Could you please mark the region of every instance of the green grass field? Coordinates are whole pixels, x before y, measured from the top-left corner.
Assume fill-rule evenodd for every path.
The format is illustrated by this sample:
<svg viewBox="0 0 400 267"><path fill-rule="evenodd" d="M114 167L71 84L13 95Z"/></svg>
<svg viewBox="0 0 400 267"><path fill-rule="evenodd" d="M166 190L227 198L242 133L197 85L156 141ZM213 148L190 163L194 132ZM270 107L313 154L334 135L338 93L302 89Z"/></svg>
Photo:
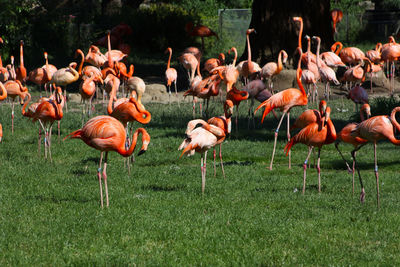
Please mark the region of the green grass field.
<svg viewBox="0 0 400 267"><path fill-rule="evenodd" d="M78 140L59 141L53 126L53 164L38 156L37 145L38 125L22 117L19 106L15 121L15 133L11 135L10 105L3 102L0 106L0 121L3 125L4 138L0 148L0 265L119 265L162 266L235 265L256 266L260 265L377 266L400 265L399 167L398 148L387 142L378 143L378 162L380 174L381 208L377 210L372 144L363 148L358 157L366 189L366 203L359 203L359 183L356 179L356 194L352 194L351 177L333 145L324 147L321 154L322 192L318 194L316 169L308 169L308 182L305 195L301 195L303 164L308 148L301 144L294 145L292 152L292 168L288 169L283 151L287 127L281 129L273 171L268 170L273 141L273 131L278 123L270 114L264 124L260 124L260 112L256 117L256 129L247 130L247 103L241 104L238 135L234 133L223 143L223 156L227 178L223 178L218 163L216 177L213 176L212 150L207 160L207 181L205 195L201 195L200 155L179 159L178 145L182 142L187 122L191 119L191 104L187 103L180 105L147 104L146 108L152 113L152 121L145 126L152 138L147 152L136 160L130 175L124 165L124 159L115 152L109 154L108 177L110 208L100 209L98 181L96 175L100 153ZM337 130L356 117L351 102L338 100L328 103L333 107L332 117ZM62 121L62 137L81 127L81 112L66 112ZM213 101L211 108L212 115L222 115L222 104ZM342 150L350 161L350 145L341 145ZM304 109L296 108L292 116L293 120ZM69 108L79 109L79 104L70 104ZM349 111L339 112L343 107Z"/></svg>

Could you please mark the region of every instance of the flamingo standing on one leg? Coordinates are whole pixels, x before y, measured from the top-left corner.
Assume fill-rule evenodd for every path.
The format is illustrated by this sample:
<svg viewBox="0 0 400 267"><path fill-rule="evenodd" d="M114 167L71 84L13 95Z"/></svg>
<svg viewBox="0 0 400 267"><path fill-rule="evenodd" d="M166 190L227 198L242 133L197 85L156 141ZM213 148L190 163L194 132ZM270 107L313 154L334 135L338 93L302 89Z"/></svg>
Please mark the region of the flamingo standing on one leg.
<svg viewBox="0 0 400 267"><path fill-rule="evenodd" d="M105 152L105 161L103 167L103 172L102 174L104 182L106 199L106 206L109 207L109 202L106 170L109 151L114 151L125 157L129 157L134 151L136 146L139 133L142 133L142 146L138 155L144 154L150 142L150 136L145 129L139 128L135 131L132 137L132 141L130 147L126 148L125 144L126 138L126 132L122 124L115 118L108 116L98 116L89 120L82 128L71 133L64 138L64 140L68 138L79 138L88 145L96 149L101 151L100 158L100 162L97 175L99 181L101 205L103 208L103 192L101 178L103 152Z"/></svg>
<svg viewBox="0 0 400 267"><path fill-rule="evenodd" d="M376 180L377 200L377 204L378 208L380 207L379 188L379 177L377 161L377 155L376 151L377 145L377 141L385 139L389 140L393 145L400 146L400 140L395 137L394 133L394 129L400 132L400 125L397 121L395 117L396 113L400 111L400 107L397 107L392 110L390 117L385 115L377 116L372 117L358 124L355 129L351 132L351 136L355 137L359 137L373 143L374 145L374 169ZM355 153L362 147L366 144L366 143L359 146L352 151L352 156L355 163L355 169L357 170L360 182L361 188L362 188L360 198L361 202L364 202L365 196L365 191L360 173L357 162L355 158Z"/></svg>
<svg viewBox="0 0 400 267"><path fill-rule="evenodd" d="M279 92L270 97L270 98L258 106L255 112L255 114L259 108L265 107L262 118L262 122L267 114L275 108L279 108L283 113L280 120L275 132L274 145L272 156L269 169L272 170L273 162L276 146L279 129L284 118L287 113L287 138L290 142L290 112L291 108L298 106L303 106L307 105L308 101L307 95L301 82L300 78L302 73L301 66L301 60L299 59L296 73L296 77L298 85L300 89L292 88L287 89ZM301 48L298 47L297 50L299 53L301 59L302 52ZM291 167L290 152L289 154L289 168Z"/></svg>
<svg viewBox="0 0 400 267"><path fill-rule="evenodd" d="M326 107L325 117L316 116L318 117L317 122L310 123L297 134L286 144L285 149L287 156L291 148L291 147L297 143L303 143L309 147L309 151L306 159L303 165L304 172L303 175L303 188L302 193L305 194L306 178L306 172L308 160L314 147L318 147L317 174L318 172L318 192L321 192L320 162L320 154L322 146L324 145L333 143L336 139L336 133L335 128L330 118L330 107Z"/></svg>
<svg viewBox="0 0 400 267"><path fill-rule="evenodd" d="M225 134L224 130L214 125L209 124L203 120L199 119L189 121L186 131L187 138L182 142L178 149L183 151L180 157L181 157L185 154L191 157L196 152L201 153L201 162L202 184L202 194L204 194L206 179L206 167L207 151L211 148L223 142L225 138ZM195 127L201 123L202 127Z"/></svg>
<svg viewBox="0 0 400 267"><path fill-rule="evenodd" d="M168 47L165 53L169 52L169 56L167 64L167 68L165 72L165 76L167 83L168 90L169 96L169 103L170 101L171 93L171 89L170 88L172 83L174 83L176 96L177 94L177 89L176 85L177 77L177 72L175 68L171 68L170 65L170 63L172 55L172 48ZM178 102L179 104L179 101Z"/></svg>
<svg viewBox="0 0 400 267"><path fill-rule="evenodd" d="M355 129L358 124L353 122L348 124L338 133L337 138L335 144L335 146L345 163L349 172L352 172L352 191L354 195L354 187L355 165L355 161L353 160L352 170L343 155L339 149L339 145L341 141L345 143L347 143L353 145L354 149L358 149L358 146L362 145L368 142L368 141L359 137L352 137L351 132ZM367 120L371 115L370 108L369 104L365 104L360 108L360 113L361 121L364 121L364 112L366 115ZM356 152L354 152L354 157L356 157Z"/></svg>

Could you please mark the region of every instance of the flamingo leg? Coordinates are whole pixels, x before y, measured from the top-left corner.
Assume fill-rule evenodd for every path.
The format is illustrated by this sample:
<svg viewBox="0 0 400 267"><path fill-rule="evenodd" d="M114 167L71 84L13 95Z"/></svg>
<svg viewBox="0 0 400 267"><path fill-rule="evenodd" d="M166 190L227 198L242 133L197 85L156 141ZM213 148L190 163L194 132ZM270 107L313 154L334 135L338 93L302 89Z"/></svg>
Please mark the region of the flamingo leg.
<svg viewBox="0 0 400 267"><path fill-rule="evenodd" d="M13 100L12 101L12 111L11 115L12 121L12 135L14 132L14 104L15 104Z"/></svg>
<svg viewBox="0 0 400 267"><path fill-rule="evenodd" d="M213 161L214 169L214 177L216 177L216 150L214 146L213 151L213 155L214 163Z"/></svg>
<svg viewBox="0 0 400 267"><path fill-rule="evenodd" d="M175 92L177 99L178 103L178 107L180 107L180 103L179 98L177 93L177 89L176 80L174 82Z"/></svg>
<svg viewBox="0 0 400 267"><path fill-rule="evenodd" d="M354 184L355 170L355 162L353 159L352 177L352 192L354 195ZM356 157L356 152L354 152L354 157Z"/></svg>
<svg viewBox="0 0 400 267"><path fill-rule="evenodd" d="M50 162L52 162L51 149L51 141L52 131L52 127L53 123L51 123L48 130L48 137L49 135L48 142L48 150L49 154Z"/></svg>
<svg viewBox="0 0 400 267"><path fill-rule="evenodd" d="M318 191L320 194L321 190L321 182L320 171L321 173L320 168L320 155L321 149L319 146L318 151L318 156L317 165L318 181Z"/></svg>
<svg viewBox="0 0 400 267"><path fill-rule="evenodd" d="M220 144L219 154L221 163L222 174L223 174L224 179L226 179L225 173L224 170L223 162L222 157L222 144Z"/></svg>
<svg viewBox="0 0 400 267"><path fill-rule="evenodd" d="M286 111L284 111L279 122L277 129L275 130L274 139L274 144L273 148L272 157L270 162L270 166L269 169L272 170L273 163L275 151L276 150L276 146L277 140L279 129L283 120L284 116L286 115Z"/></svg>
<svg viewBox="0 0 400 267"><path fill-rule="evenodd" d="M103 209L103 194L102 189L101 172L102 169L101 168L103 155L103 151L102 150L100 156L100 160L99 167L97 173L99 184L100 194L101 202L101 206Z"/></svg>
<svg viewBox="0 0 400 267"><path fill-rule="evenodd" d="M356 153L359 149L365 145L364 143L363 145L361 145L357 148L356 148L351 152L353 159L355 168L357 171L359 178L361 189L360 197L360 201L362 204L365 200L365 189L363 183L358 166L356 159Z"/></svg>
<svg viewBox="0 0 400 267"><path fill-rule="evenodd" d="M303 164L303 185L302 194L306 193L305 192L306 184L306 173L308 160L310 156L312 151L313 151L313 146L310 146L308 147L309 151L307 157Z"/></svg>
<svg viewBox="0 0 400 267"><path fill-rule="evenodd" d="M64 98L65 102L66 112L68 111L67 96L66 85L64 88Z"/></svg>
<svg viewBox="0 0 400 267"><path fill-rule="evenodd" d="M204 153L202 153L201 156L201 167L202 183L201 189L202 191L202 195L204 195L205 183L204 167L203 160L204 162L203 157L204 159Z"/></svg>
<svg viewBox="0 0 400 267"><path fill-rule="evenodd" d="M339 142L336 142L335 145L335 147L344 161L347 167L349 173L352 172L354 173L354 160L353 163L353 171L351 170L349 165L343 155L339 149ZM354 180L353 182L354 185ZM353 178L354 179L354 175Z"/></svg>
<svg viewBox="0 0 400 267"><path fill-rule="evenodd" d="M107 166L108 152L109 151L106 151L105 156L105 161L103 167L104 165L103 172L103 178L105 187L106 203L107 208L109 205L108 189L107 182L107 175L106 170Z"/></svg>
<svg viewBox="0 0 400 267"><path fill-rule="evenodd" d="M287 139L289 143L291 137L290 132L290 112L288 112L287 115ZM288 155L289 161L288 168L291 169L291 153L290 149Z"/></svg>
<svg viewBox="0 0 400 267"><path fill-rule="evenodd" d="M169 84L168 88L169 102L169 106L171 103L171 91L170 86Z"/></svg>
<svg viewBox="0 0 400 267"><path fill-rule="evenodd" d="M376 180L377 199L377 205L379 210L380 205L380 201L379 186L379 177L377 161L377 155L376 151L377 145L375 140L374 145L374 169Z"/></svg>
<svg viewBox="0 0 400 267"><path fill-rule="evenodd" d="M38 156L40 156L41 152L41 129L39 125L39 129L38 144Z"/></svg>

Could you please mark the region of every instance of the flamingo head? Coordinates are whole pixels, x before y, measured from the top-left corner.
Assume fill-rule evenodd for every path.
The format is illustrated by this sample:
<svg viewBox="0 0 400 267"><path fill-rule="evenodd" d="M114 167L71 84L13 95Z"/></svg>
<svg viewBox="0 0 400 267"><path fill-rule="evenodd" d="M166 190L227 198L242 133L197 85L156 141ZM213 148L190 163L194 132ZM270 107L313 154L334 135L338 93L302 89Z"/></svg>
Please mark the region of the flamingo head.
<svg viewBox="0 0 400 267"><path fill-rule="evenodd" d="M44 52L44 57L47 61L48 55L48 53L46 52Z"/></svg>
<svg viewBox="0 0 400 267"><path fill-rule="evenodd" d="M282 63L285 64L286 64L288 58L288 54L285 52L287 51L281 50L282 55L283 55L282 59Z"/></svg>
<svg viewBox="0 0 400 267"><path fill-rule="evenodd" d="M368 119L371 115L370 105L367 103L365 103L361 108L362 112L363 110L367 116Z"/></svg>
<svg viewBox="0 0 400 267"><path fill-rule="evenodd" d="M24 41L22 40L20 40L20 45L23 46L24 45Z"/></svg>
<svg viewBox="0 0 400 267"><path fill-rule="evenodd" d="M167 53L171 53L172 52L172 48L170 47L168 47L165 51L164 53L167 54Z"/></svg>
<svg viewBox="0 0 400 267"><path fill-rule="evenodd" d="M230 117L231 115L232 117L233 112L233 108L234 106L232 101L228 99L229 100L226 100L224 104L224 108L226 115Z"/></svg>
<svg viewBox="0 0 400 267"><path fill-rule="evenodd" d="M253 29L247 29L246 34L247 35L252 34L250 33L254 32L256 33L255 29L251 28Z"/></svg>
<svg viewBox="0 0 400 267"><path fill-rule="evenodd" d="M316 36L313 36L312 39L313 41L320 42L320 37Z"/></svg>
<svg viewBox="0 0 400 267"><path fill-rule="evenodd" d="M327 104L325 100L321 100L319 104L319 108L321 115L321 116L326 113Z"/></svg>
<svg viewBox="0 0 400 267"><path fill-rule="evenodd" d="M302 20L303 22L302 17L293 17L293 21L297 21L302 22Z"/></svg>
<svg viewBox="0 0 400 267"><path fill-rule="evenodd" d="M4 43L3 39L0 37L0 43Z"/></svg>

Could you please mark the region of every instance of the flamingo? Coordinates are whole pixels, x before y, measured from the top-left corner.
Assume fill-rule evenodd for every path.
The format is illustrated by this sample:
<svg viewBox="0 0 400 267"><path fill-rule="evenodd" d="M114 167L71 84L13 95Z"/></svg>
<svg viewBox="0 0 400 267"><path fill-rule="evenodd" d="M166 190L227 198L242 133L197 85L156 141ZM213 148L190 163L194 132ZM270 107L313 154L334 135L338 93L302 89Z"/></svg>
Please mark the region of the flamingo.
<svg viewBox="0 0 400 267"><path fill-rule="evenodd" d="M372 62L376 64L382 63L381 62L382 43L378 42L376 45L374 50L368 50L365 54L368 59Z"/></svg>
<svg viewBox="0 0 400 267"><path fill-rule="evenodd" d="M25 66L24 68L23 51L23 47L24 43L21 39L20 44L20 64L18 68L16 70L16 79L20 81L21 83L25 83L25 81L27 76L27 72Z"/></svg>
<svg viewBox="0 0 400 267"><path fill-rule="evenodd" d="M279 92L275 94L261 104L256 108L255 113L261 108L265 107L262 118L262 122L267 114L273 109L278 108L283 112L277 128L275 131L274 146L271 160L269 169L272 170L273 162L276 146L277 139L280 126L286 114L287 114L287 137L290 142L290 112L291 108L298 106L305 106L308 102L307 95L301 82L300 78L302 73L301 66L301 59L302 51L300 47L298 47L297 50L299 52L300 56L296 73L296 77L298 85L300 89L292 88L287 89ZM291 165L290 160L290 152L289 155L289 169Z"/></svg>
<svg viewBox="0 0 400 267"><path fill-rule="evenodd" d="M28 80L34 83L40 87L40 93L42 93L41 87L51 80L51 76L52 77L48 71L47 72L47 68L41 67L40 67L31 71L28 76ZM45 62L47 62L47 55L46 51L44 55L45 57ZM45 86L46 94L47 96L47 89Z"/></svg>
<svg viewBox="0 0 400 267"><path fill-rule="evenodd" d="M302 71L301 81L305 83L307 88L308 88L307 93L308 97L310 94L311 88L311 84L313 86L313 90L311 98L312 103L314 103L316 99L318 102L318 93L316 83L318 82L316 81L320 79L320 76L317 65L311 61L311 54L312 54L310 50L311 46L310 38L307 34L305 37L306 38L308 43L307 50L307 63L306 61L307 68Z"/></svg>
<svg viewBox="0 0 400 267"><path fill-rule="evenodd" d="M214 125L224 130L225 134L226 135L230 134L231 130L231 119L233 112L233 102L230 100L226 100L224 104L224 116L213 117L208 120L207 123L211 125ZM222 154L222 143L220 143L219 148L219 154L221 165L222 172L224 179L225 177L226 179L223 165ZM216 154L215 145L213 149L214 165L214 176L216 176L216 163L215 165Z"/></svg>
<svg viewBox="0 0 400 267"><path fill-rule="evenodd" d="M192 156L196 152L201 153L201 163L202 185L202 194L204 194L206 179L206 167L207 151L211 148L223 142L226 136L224 130L214 125L209 124L203 120L199 119L189 121L187 128L185 132L187 136L181 144L178 149L183 151L180 157L184 155ZM195 127L201 123L202 127Z"/></svg>
<svg viewBox="0 0 400 267"><path fill-rule="evenodd" d="M107 60L107 57L103 54L101 53L99 48L97 46L93 45L91 45L87 54L84 61L95 66L99 68L100 67L102 67Z"/></svg>
<svg viewBox="0 0 400 267"><path fill-rule="evenodd" d="M326 107L325 117L316 116L318 117L317 122L310 123L298 133L286 144L285 149L287 156L293 145L297 143L303 143L309 147L309 151L306 159L303 165L304 172L303 173L303 186L302 193L305 194L306 178L306 172L308 160L314 147L318 147L317 174L318 172L318 192L321 192L320 162L320 154L322 146L324 145L333 143L336 139L336 133L335 128L330 118L330 107ZM316 114L320 115L319 113Z"/></svg>
<svg viewBox="0 0 400 267"><path fill-rule="evenodd" d="M90 75L87 79L86 79L82 81L79 87L79 91L83 102L83 114L85 114L87 108L88 112L88 113L90 117L90 111L92 108L92 100L94 95L96 91L96 85L95 81L96 77L103 85L104 82L101 77L102 76L96 76L92 71ZM86 102L88 99L89 105L87 106Z"/></svg>
<svg viewBox="0 0 400 267"><path fill-rule="evenodd" d="M177 77L177 72L175 68L171 68L170 65L170 63L172 55L172 48L168 47L165 53L169 52L169 56L167 64L167 68L165 72L165 78L167 82L167 84L169 95L169 103L170 101L171 93L171 89L170 88L172 83L174 83L176 96L177 94L177 89L176 85Z"/></svg>
<svg viewBox="0 0 400 267"><path fill-rule="evenodd" d="M392 36L392 40L393 41L388 44L383 45L383 47L381 55L381 60L385 62L387 62L388 75L390 79L390 94L393 94L394 88L394 80L395 68L394 61L398 60L400 56L400 45L395 42L393 37Z"/></svg>
<svg viewBox="0 0 400 267"><path fill-rule="evenodd" d="M319 56L320 48L320 44L321 40L320 37L314 36L313 35L313 39L317 41L318 45L317 46L317 64L321 78L321 80L325 82L325 96L328 101L331 93L330 86L329 84L332 82L336 85L338 85L341 83L337 80L335 72L330 67L322 65L320 61L321 61Z"/></svg>
<svg viewBox="0 0 400 267"><path fill-rule="evenodd" d="M207 71L210 74L212 74L211 69L212 71L215 67L222 66L225 64L225 55L224 53L220 53L218 57L219 58L211 58L205 61L204 64L203 70Z"/></svg>
<svg viewBox="0 0 400 267"><path fill-rule="evenodd" d="M348 124L338 133L337 138L335 144L335 146L345 163L347 167L348 171L352 173L352 190L354 195L354 186L355 166L355 162L353 159L353 164L352 169L350 169L349 165L343 155L339 149L339 145L341 141L345 143L347 143L353 145L354 149L356 149L361 145L367 143L368 141L359 137L352 137L351 132L355 129L358 124L353 122ZM367 120L371 115L370 107L369 104L365 104L360 108L360 113L361 121L364 121L365 117L364 116L364 112L366 115ZM353 156L356 157L356 151Z"/></svg>
<svg viewBox="0 0 400 267"><path fill-rule="evenodd" d="M188 47L186 48L185 48L182 54L189 53L194 55L199 62L200 62L200 60L202 56L202 52L196 47Z"/></svg>
<svg viewBox="0 0 400 267"><path fill-rule="evenodd" d="M294 124L290 127L290 130L297 129L301 129L305 128L309 124L318 122L318 118L320 118L324 117L326 112L327 104L325 100L321 100L319 104L319 110L313 109L308 109L303 112L296 120Z"/></svg>
<svg viewBox="0 0 400 267"><path fill-rule="evenodd" d="M141 101L143 96L145 92L146 86L144 81L140 77L134 76L130 78L129 77L127 84L129 90L136 92L137 100L138 104L140 105L142 109L145 109Z"/></svg>
<svg viewBox="0 0 400 267"><path fill-rule="evenodd" d="M9 73L7 69L8 68L3 67L3 65L2 60L0 55L0 82L4 83L6 81L9 79ZM1 37L0 39L0 43L3 43L3 39Z"/></svg>
<svg viewBox="0 0 400 267"><path fill-rule="evenodd" d="M67 96L66 89L67 85L72 83L78 80L79 78L79 74L75 69L77 65L77 63L75 62L71 62L67 68L62 68L58 70L54 73L50 82L52 85L53 83L59 86L64 86L64 95L66 107L67 110Z"/></svg>
<svg viewBox="0 0 400 267"><path fill-rule="evenodd" d="M59 121L63 118L63 114L62 107L63 109L62 101L63 97L62 95L62 91L60 87L55 87L55 100L50 99L41 102L36 108L33 114L30 115L34 122L38 120L45 134L45 138L44 142L45 148L45 158L47 158L47 152L49 155L50 161L52 161L51 150L51 136L52 126L55 121ZM25 117L25 109L28 104L30 100L30 95L28 95L28 101L25 102L21 112Z"/></svg>
<svg viewBox="0 0 400 267"><path fill-rule="evenodd" d="M380 140L386 139L396 146L400 145L400 140L396 139L394 135L394 129L400 132L400 125L397 121L395 117L396 113L400 111L400 107L397 107L392 110L390 117L385 115L377 116L372 117L359 123L356 127L351 133L351 137L359 137L368 141L369 142L373 142L374 146L374 169L376 181L377 197L377 204L378 208L380 207L379 188L379 177L377 161L377 152L376 154L377 142ZM355 158L355 153L362 147L367 143L365 143L360 145L352 151L352 156L355 163L355 169L357 170L362 190L361 189L360 199L363 203L365 199L365 191L360 173L357 162Z"/></svg>
<svg viewBox="0 0 400 267"><path fill-rule="evenodd" d="M203 25L200 25L194 26L192 22L188 22L185 26L185 30L189 35L197 37L201 37L202 43L202 49L204 52L204 37L209 37L214 36L218 39L219 39L217 34L208 27Z"/></svg>
<svg viewBox="0 0 400 267"><path fill-rule="evenodd" d="M14 65L14 56L10 56L10 61L11 63L6 66L7 70L8 70L9 76L8 80L16 80L16 73Z"/></svg>
<svg viewBox="0 0 400 267"><path fill-rule="evenodd" d="M194 75L198 64L199 64L199 61L193 54L189 53L184 53L178 58L182 65L187 71L188 75L189 83L194 79Z"/></svg>
<svg viewBox="0 0 400 267"><path fill-rule="evenodd" d="M248 128L250 124L250 116L252 117L253 123L253 127L255 127L254 116L254 110L253 112L254 104L254 99L260 100L258 99L263 98L263 100L259 102L263 102L271 97L272 95L270 91L266 89L264 82L258 79L256 79L251 81L246 85L243 88L244 91L248 92L248 99L250 99L250 105L248 111ZM273 109L274 116L276 117L275 111Z"/></svg>
<svg viewBox="0 0 400 267"><path fill-rule="evenodd" d="M235 66L237 58L237 49L233 46L228 52L229 55L232 52L234 52L234 59L232 63L228 65L224 66L219 66L210 71L212 72L217 71L222 80L226 83L226 88L228 93L232 88L232 86L236 83L239 76L239 71Z"/></svg>
<svg viewBox="0 0 400 267"><path fill-rule="evenodd" d="M44 52L45 63L46 64L41 67L45 70L46 73L45 80L46 81L44 85L44 86L47 91L47 86L51 80L51 79L53 75L57 70L57 68L53 65L48 63L48 53L46 52ZM52 94L51 89L51 83L50 86L50 94Z"/></svg>
<svg viewBox="0 0 400 267"><path fill-rule="evenodd" d="M110 35L110 31L107 31L108 45L108 50L105 54L106 59L107 57L107 61L105 64L108 62L108 67L113 68L115 63L120 61L126 57L128 55L119 50L111 50Z"/></svg>
<svg viewBox="0 0 400 267"><path fill-rule="evenodd" d="M283 65L281 65L286 63L288 57L287 53L283 50L281 50L278 55L278 63L272 62L266 63L262 68L261 73L261 77L268 80L268 87L271 92L273 92L273 84L272 80L274 76L278 75L282 70L283 69Z"/></svg>
<svg viewBox="0 0 400 267"><path fill-rule="evenodd" d="M356 85L350 90L347 96L347 98L351 99L354 103L355 105L355 109L358 110L358 104L368 104L368 94L364 88L359 85Z"/></svg>
<svg viewBox="0 0 400 267"><path fill-rule="evenodd" d="M336 33L337 35L337 31L336 27L337 23L338 23L342 20L343 16L343 12L339 9L334 9L330 12L333 24L332 28L333 30L333 40L334 38Z"/></svg>
<svg viewBox="0 0 400 267"><path fill-rule="evenodd" d="M147 148L150 142L150 136L144 128L138 128L133 135L131 144L129 148L125 148L126 132L122 124L116 119L112 117L103 115L92 118L80 129L69 134L63 139L72 138L70 139L76 138L80 139L88 145L96 149L101 151L99 167L97 172L97 176L99 181L101 206L103 209L103 196L101 176L103 153L105 151L105 158L102 176L103 176L106 199L106 206L109 207L109 202L107 182L107 175L106 170L109 151L114 151L125 157L129 157L134 151L136 146L139 133L142 134L142 146L138 155L140 155L147 151Z"/></svg>
<svg viewBox="0 0 400 267"><path fill-rule="evenodd" d="M331 47L331 51L338 55L345 64L349 64L352 65L356 64L365 58L365 55L363 51L356 47L349 47L343 48L343 44L340 42L335 42Z"/></svg>
<svg viewBox="0 0 400 267"><path fill-rule="evenodd" d="M7 95L10 99L11 97L12 109L11 115L12 121L12 135L14 131L14 108L15 102L14 102L16 97L19 96L21 106L23 103L23 101L28 93L28 88L22 85L22 83L18 80L8 80L8 81L4 83L4 86L7 91Z"/></svg>
<svg viewBox="0 0 400 267"><path fill-rule="evenodd" d="M234 87L227 93L226 97L227 99L232 101L233 105L236 106L235 119L236 133L237 135L238 129L238 121L239 105L241 102L248 99L249 94L248 92L244 90L240 91Z"/></svg>
<svg viewBox="0 0 400 267"><path fill-rule="evenodd" d="M350 82L350 87L352 82L363 82L365 79L366 74L369 67L370 65L371 67L371 61L370 63L369 59L365 58L365 63L363 67L360 66L363 64L362 62L353 67L350 68L346 70L346 71L341 79L341 81L346 81L346 88L347 86L347 82Z"/></svg>
<svg viewBox="0 0 400 267"><path fill-rule="evenodd" d="M241 74L244 78L245 80L245 84L247 84L248 80L249 78L250 80L250 76L254 74L256 71L254 68L254 62L252 62L251 57L251 49L250 44L249 35L254 32L256 33L255 29L248 29L246 32L247 47L248 57L247 61L244 61L241 72Z"/></svg>

